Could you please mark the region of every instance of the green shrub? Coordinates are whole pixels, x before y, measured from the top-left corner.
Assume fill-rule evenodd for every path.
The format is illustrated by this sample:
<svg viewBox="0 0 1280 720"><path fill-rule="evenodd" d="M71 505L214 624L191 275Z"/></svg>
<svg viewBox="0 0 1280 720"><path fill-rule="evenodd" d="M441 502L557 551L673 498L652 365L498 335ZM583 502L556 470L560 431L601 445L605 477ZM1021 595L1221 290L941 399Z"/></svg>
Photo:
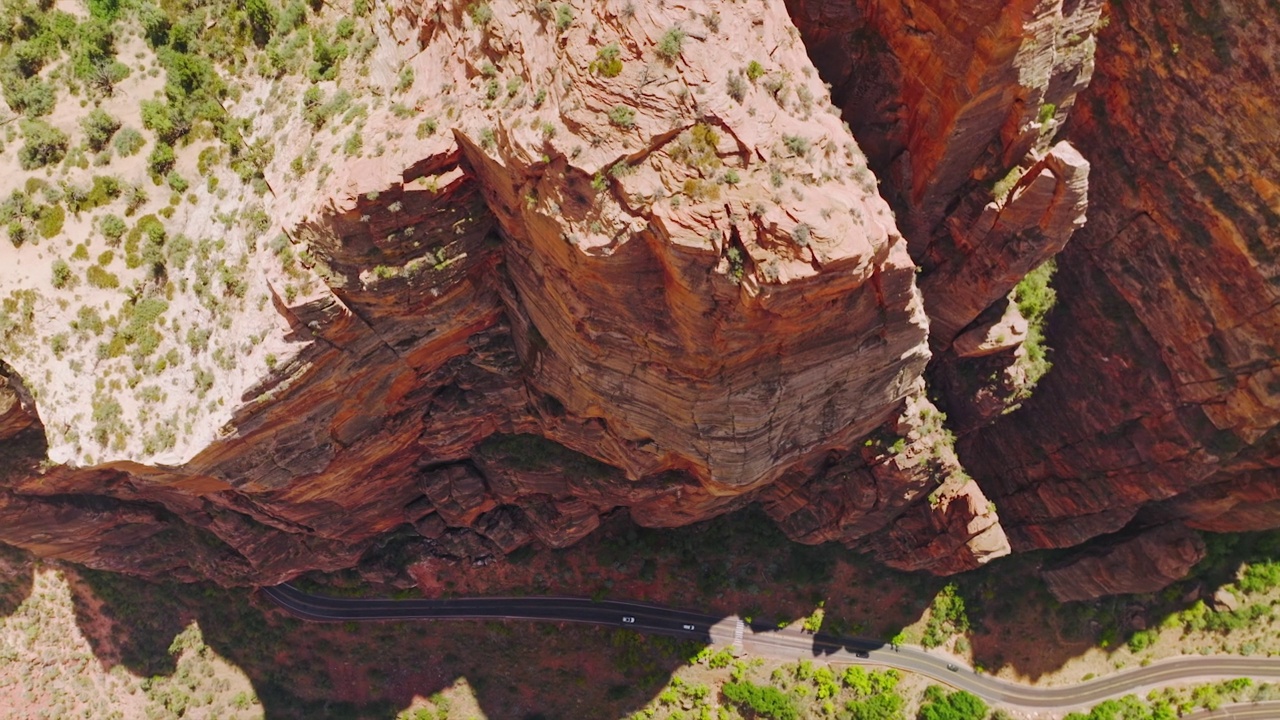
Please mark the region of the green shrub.
<svg viewBox="0 0 1280 720"><path fill-rule="evenodd" d="M758 717L776 720L798 720L799 713L791 697L771 686L760 686L747 681L726 683L722 688L722 692L727 700L742 707L748 708Z"/></svg>
<svg viewBox="0 0 1280 720"><path fill-rule="evenodd" d="M65 157L69 140L65 133L40 120L23 120L20 127L26 142L18 154L21 168L31 170L58 163Z"/></svg>
<svg viewBox="0 0 1280 720"><path fill-rule="evenodd" d="M166 177L166 181L168 185L174 192L179 193L185 192L189 188L189 183L176 171L170 171Z"/></svg>
<svg viewBox="0 0 1280 720"><path fill-rule="evenodd" d="M156 176L163 176L171 170L176 160L175 154L173 148L168 143L162 142L157 142L149 156L147 161L149 170Z"/></svg>
<svg viewBox="0 0 1280 720"><path fill-rule="evenodd" d="M609 111L608 115L611 123L617 126L625 128L632 128L635 123L635 111L630 107L623 105L616 105Z"/></svg>
<svg viewBox="0 0 1280 720"><path fill-rule="evenodd" d="M983 720L987 715L989 708L979 697L964 691L946 693L940 686L932 685L925 692L926 703L920 707L918 716L919 720Z"/></svg>
<svg viewBox="0 0 1280 720"><path fill-rule="evenodd" d="M27 79L11 75L5 79L5 98L13 110L24 114L31 118L35 118L51 114L56 104L56 95L52 86L36 77Z"/></svg>
<svg viewBox="0 0 1280 720"><path fill-rule="evenodd" d="M1263 560L1252 562L1247 565L1238 584L1241 590L1247 593L1258 593L1267 592L1280 585L1280 560Z"/></svg>
<svg viewBox="0 0 1280 720"><path fill-rule="evenodd" d="M114 274L109 272L97 265L90 265L86 272L86 278L89 284L95 287L105 289L114 289L119 287L119 278Z"/></svg>
<svg viewBox="0 0 1280 720"><path fill-rule="evenodd" d="M414 69L410 66L405 66L400 71L395 89L396 91L401 93L406 91L411 88L414 82L415 76Z"/></svg>
<svg viewBox="0 0 1280 720"><path fill-rule="evenodd" d="M266 45L270 39L278 22L278 8L269 0L244 0L245 13L251 27L254 41L260 47Z"/></svg>
<svg viewBox="0 0 1280 720"><path fill-rule="evenodd" d="M347 45L340 41L330 43L327 33L320 29L313 29L312 34L312 63L308 71L308 77L314 82L325 80L331 80L335 78L341 61L346 58L348 51Z"/></svg>
<svg viewBox="0 0 1280 720"><path fill-rule="evenodd" d="M683 30L676 27L672 27L666 31L660 40L656 48L656 52L663 58L669 62L673 62L681 54L683 41L686 36Z"/></svg>
<svg viewBox="0 0 1280 720"><path fill-rule="evenodd" d="M361 153L363 146L362 130L358 127L350 133L346 139L343 147L344 153L348 156L355 156Z"/></svg>
<svg viewBox="0 0 1280 720"><path fill-rule="evenodd" d="M52 263L52 281L53 287L60 289L65 288L73 282L74 276L70 267L67 262L59 258Z"/></svg>
<svg viewBox="0 0 1280 720"><path fill-rule="evenodd" d="M1027 354L1027 387L1033 386L1051 367L1051 362L1048 358L1048 349L1045 343L1044 327L1048 313L1056 302L1056 293L1051 285L1052 277L1056 270L1056 266L1052 258L1030 272L1015 288L1013 295L1019 310L1028 323L1027 337L1023 344Z"/></svg>
<svg viewBox="0 0 1280 720"><path fill-rule="evenodd" d="M121 126L120 121L100 108L95 108L91 113L81 120L81 127L86 136L86 140L90 148L96 152L104 149Z"/></svg>
<svg viewBox="0 0 1280 720"><path fill-rule="evenodd" d="M765 71L763 66L758 62L753 60L748 63L745 71L747 76L753 83L764 75Z"/></svg>
<svg viewBox="0 0 1280 720"><path fill-rule="evenodd" d="M795 154L803 157L807 154L810 148L810 141L800 136L784 135L783 138L784 144L789 150Z"/></svg>
<svg viewBox="0 0 1280 720"><path fill-rule="evenodd" d="M41 236L46 239L55 237L61 232L65 219L65 212L60 205L51 205L40 208L37 213L37 228Z"/></svg>
<svg viewBox="0 0 1280 720"><path fill-rule="evenodd" d="M180 109L170 103L156 100L143 100L141 104L141 116L144 128L152 130L161 143L172 144L189 133L191 128L190 121L180 113Z"/></svg>
<svg viewBox="0 0 1280 720"><path fill-rule="evenodd" d="M123 157L131 156L135 154L144 146L146 141L140 132L132 128L124 128L114 135L113 146L118 154Z"/></svg>
<svg viewBox="0 0 1280 720"><path fill-rule="evenodd" d="M620 56L620 48L616 42L612 42L598 50L596 59L592 65L592 69L605 77L613 78L619 75L624 67Z"/></svg>
<svg viewBox="0 0 1280 720"><path fill-rule="evenodd" d="M556 9L556 27L559 32L563 32L568 29L574 20L574 16L572 7L566 4L559 4Z"/></svg>
<svg viewBox="0 0 1280 720"><path fill-rule="evenodd" d="M475 24L483 27L493 20L494 14L488 3L478 3L473 5L468 9L468 13Z"/></svg>
<svg viewBox="0 0 1280 720"><path fill-rule="evenodd" d="M1127 641L1127 645L1131 652L1136 653L1140 652L1148 647L1158 639L1159 635L1156 630L1144 630L1134 632Z"/></svg>

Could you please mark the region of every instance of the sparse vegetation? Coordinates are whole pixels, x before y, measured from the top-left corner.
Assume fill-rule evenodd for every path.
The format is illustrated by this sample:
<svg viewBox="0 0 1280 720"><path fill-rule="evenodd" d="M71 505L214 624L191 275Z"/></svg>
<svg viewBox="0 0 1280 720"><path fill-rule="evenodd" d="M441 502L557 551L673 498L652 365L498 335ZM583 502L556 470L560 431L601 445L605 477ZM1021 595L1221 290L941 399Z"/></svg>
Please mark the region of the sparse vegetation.
<svg viewBox="0 0 1280 720"><path fill-rule="evenodd" d="M1054 261L1050 259L1029 273L1015 288L1013 296L1020 312L1028 323L1027 337L1023 344L1027 358L1027 382L1025 386L1029 390L1051 369L1052 363L1048 356L1049 350L1045 342L1045 325L1047 316L1056 301L1056 294L1051 285L1051 281L1056 269Z"/></svg>
<svg viewBox="0 0 1280 720"><path fill-rule="evenodd" d="M804 137L792 135L783 135L783 142L787 149L796 155L803 157L808 154L810 147L810 141Z"/></svg>
<svg viewBox="0 0 1280 720"><path fill-rule="evenodd" d="M728 73L726 81L726 91L729 96L737 102L741 103L745 98L747 91L747 84L741 75L731 69Z"/></svg>
<svg viewBox="0 0 1280 720"><path fill-rule="evenodd" d="M23 169L32 170L60 162L66 155L69 139L65 133L43 121L37 120L23 120L20 125L25 142L18 154L20 164Z"/></svg>
<svg viewBox="0 0 1280 720"><path fill-rule="evenodd" d="M608 112L610 122L616 126L628 129L634 127L635 123L635 111L631 108L625 105L616 105Z"/></svg>
<svg viewBox="0 0 1280 720"><path fill-rule="evenodd" d="M561 3L556 8L556 27L559 32L564 32L572 25L574 18L573 8L567 4Z"/></svg>
<svg viewBox="0 0 1280 720"><path fill-rule="evenodd" d="M72 271L67 262L61 259L56 259L52 265L52 286L58 289L63 289L68 287L75 279Z"/></svg>
<svg viewBox="0 0 1280 720"><path fill-rule="evenodd" d="M596 60L592 62L591 70L607 78L617 77L623 69L623 64L620 58L620 48L616 42L612 42L598 49Z"/></svg>
<svg viewBox="0 0 1280 720"><path fill-rule="evenodd" d="M664 33L655 49L658 55L668 62L674 62L681 54L686 33L678 27L672 27Z"/></svg>
<svg viewBox="0 0 1280 720"><path fill-rule="evenodd" d="M87 143L93 151L102 151L120 129L121 122L98 107L81 120L81 127L85 134Z"/></svg>
<svg viewBox="0 0 1280 720"><path fill-rule="evenodd" d="M125 127L115 134L113 142L113 146L115 150L120 156L125 157L131 156L137 153L144 146L146 141L140 132L133 128Z"/></svg>

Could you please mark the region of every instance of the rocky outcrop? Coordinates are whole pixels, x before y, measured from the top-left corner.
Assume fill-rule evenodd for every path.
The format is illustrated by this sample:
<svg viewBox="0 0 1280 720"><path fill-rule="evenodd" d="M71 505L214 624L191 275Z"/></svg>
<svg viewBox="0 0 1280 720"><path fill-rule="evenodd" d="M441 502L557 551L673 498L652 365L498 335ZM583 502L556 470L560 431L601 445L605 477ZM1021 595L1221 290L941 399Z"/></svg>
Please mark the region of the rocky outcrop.
<svg viewBox="0 0 1280 720"><path fill-rule="evenodd" d="M276 148L264 178L275 191L262 208L282 234L240 238L244 264L270 293L237 309L255 337L234 381L203 384L193 415L218 429L184 434L159 454L131 438L129 411L147 405L132 381L115 386L125 413L95 397L112 423L99 433L71 403L44 409L63 465L14 481L12 490L53 528L74 527L75 533L44 545L28 524L0 523L0 540L93 565L155 570L147 549L112 560L95 556L114 526L103 514L85 513L78 523L54 519L55 496L140 506L126 526L154 538L176 525L202 538L187 558L163 565L170 576L208 575L224 583L277 582L303 569L345 567L388 537L414 537L418 551L476 558L539 541L558 548L578 540L618 506L644 526L680 526L741 507L788 478L801 483L903 412L929 357L926 320L910 256L857 144L827 107L829 99L781 5L687 17L652 9L618 15L603 7L572 7L566 23L518 3L494 3L492 17L443 17L431 3L403 3L374 19L381 43L371 58L365 91L394 92L404 103L361 108L358 132L380 143L367 157L321 140L315 102L335 89L325 82L309 93L270 81L248 89L246 106L277 109L253 140ZM885 501L844 530L838 524L803 533L805 541L838 540L866 549L876 534L894 532L894 547L936 546L929 557L896 551L895 563L955 572L995 555L996 515L973 488L922 473L873 471ZM128 373L127 358L107 357L104 371ZM172 293L162 279L136 292ZM37 351L14 360L35 368Z"/></svg>
<svg viewBox="0 0 1280 720"><path fill-rule="evenodd" d="M885 564L904 570L927 570L945 575L972 568L1010 551L994 507L961 468L952 448L953 437L943 425L945 418L923 395L912 395L899 418L863 445L860 452L831 457L813 478L797 474L783 479L763 494L765 511L794 539L808 543L838 540L852 547L870 545L869 551Z"/></svg>
<svg viewBox="0 0 1280 720"><path fill-rule="evenodd" d="M1111 594L1155 592L1180 579L1205 556L1205 544L1193 531L1178 525L1165 525L1114 540L1093 550L1078 554L1043 570L1042 574L1051 592L1062 602L1089 599Z"/></svg>
<svg viewBox="0 0 1280 720"><path fill-rule="evenodd" d="M968 228L952 227L951 237L957 253L925 277L920 286L930 313L930 343L945 348L983 312L1005 298L1028 273L1061 251L1078 228L1085 224L1089 164L1070 144L1063 142L1054 146L1022 175L1006 193L987 204ZM964 358L965 348L957 348L956 354Z"/></svg>
<svg viewBox="0 0 1280 720"><path fill-rule="evenodd" d="M0 499L0 541L102 568L232 583L274 583L306 570L348 567L385 548L478 560L534 542L561 548L580 540L619 507L645 527L682 526L757 502L797 542L840 542L900 569L956 573L1013 550L1095 544L1046 574L1062 598L1153 588L1183 572L1198 552L1186 529L1249 529L1280 525L1274 479L1276 419L1274 261L1277 221L1275 109L1255 101L1275 85L1276 65L1253 7L1117 7L1104 34L1097 83L1076 102L1093 73L1098 1L984 0L961 11L942 3L849 2L668 9L494 2L481 14L438 2L404 0L375 14L368 64L308 89L270 77L249 80L230 112L262 116L249 143L275 152L262 169L267 197L231 211L212 181L169 210L171 236L227 225L162 274L135 268L119 293L72 302L42 284L49 261L33 244L0 267L5 353L32 392L0 390L0 437L9 450ZM1011 300L1026 273L1057 256L1059 308L1049 320L1054 369L1031 395L1026 342L1043 337ZM1163 537L1181 549L1149 573L1135 560ZM342 89L373 100L325 116ZM123 352L145 330L152 349Z"/></svg>
<svg viewBox="0 0 1280 720"><path fill-rule="evenodd" d="M1168 522L1223 532L1280 525L1276 502L1277 422L1280 418L1280 382L1275 382L1278 348L1275 253L1280 244L1280 197L1271 178L1280 170L1280 123L1275 105L1255 102L1280 80L1280 59L1267 39L1274 30L1274 13L1257 3L1211 3L1194 7L1159 1L1112 6L1093 83L1072 114L1069 137L1091 164L1089 221L1060 255L1055 283L1061 301L1047 328L1055 366L1024 408L961 443L961 453L998 507L1015 549L1070 546L1119 530L1132 520L1145 524Z"/></svg>
<svg viewBox="0 0 1280 720"><path fill-rule="evenodd" d="M33 411L34 403L25 389L16 379L16 375L7 367L0 365L0 441L10 439L35 426L39 422Z"/></svg>

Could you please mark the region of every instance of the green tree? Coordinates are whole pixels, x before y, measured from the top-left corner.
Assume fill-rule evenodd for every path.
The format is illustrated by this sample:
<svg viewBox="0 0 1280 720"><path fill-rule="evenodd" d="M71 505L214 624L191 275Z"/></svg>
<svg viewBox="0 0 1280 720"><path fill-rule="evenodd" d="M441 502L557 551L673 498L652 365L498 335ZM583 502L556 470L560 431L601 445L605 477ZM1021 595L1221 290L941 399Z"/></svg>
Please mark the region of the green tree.
<svg viewBox="0 0 1280 720"><path fill-rule="evenodd" d="M269 0L245 0L244 4L246 15L251 25L254 41L260 47L266 45L270 40L273 32L278 22L278 8Z"/></svg>
<svg viewBox="0 0 1280 720"><path fill-rule="evenodd" d="M926 702L922 705L917 716L918 720L983 720L987 715L989 708L979 697L965 691L948 693L939 686L933 685L926 690L925 697Z"/></svg>
<svg viewBox="0 0 1280 720"><path fill-rule="evenodd" d="M799 714L791 698L784 693L771 686L759 686L747 681L726 683L722 688L722 692L727 700L750 709L758 716L775 720L798 720Z"/></svg>

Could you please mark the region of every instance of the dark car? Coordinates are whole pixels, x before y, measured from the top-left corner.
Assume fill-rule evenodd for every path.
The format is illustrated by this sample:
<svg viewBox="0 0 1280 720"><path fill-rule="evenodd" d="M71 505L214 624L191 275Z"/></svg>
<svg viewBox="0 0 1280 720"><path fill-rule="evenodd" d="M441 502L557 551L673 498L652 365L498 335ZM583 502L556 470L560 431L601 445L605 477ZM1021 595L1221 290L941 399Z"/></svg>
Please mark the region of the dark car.
<svg viewBox="0 0 1280 720"><path fill-rule="evenodd" d="M956 664L950 663L947 664L947 669L954 672L959 670L959 668Z"/></svg>
<svg viewBox="0 0 1280 720"><path fill-rule="evenodd" d="M854 653L855 657L865 659L869 659L869 653L865 651L855 651Z"/></svg>

